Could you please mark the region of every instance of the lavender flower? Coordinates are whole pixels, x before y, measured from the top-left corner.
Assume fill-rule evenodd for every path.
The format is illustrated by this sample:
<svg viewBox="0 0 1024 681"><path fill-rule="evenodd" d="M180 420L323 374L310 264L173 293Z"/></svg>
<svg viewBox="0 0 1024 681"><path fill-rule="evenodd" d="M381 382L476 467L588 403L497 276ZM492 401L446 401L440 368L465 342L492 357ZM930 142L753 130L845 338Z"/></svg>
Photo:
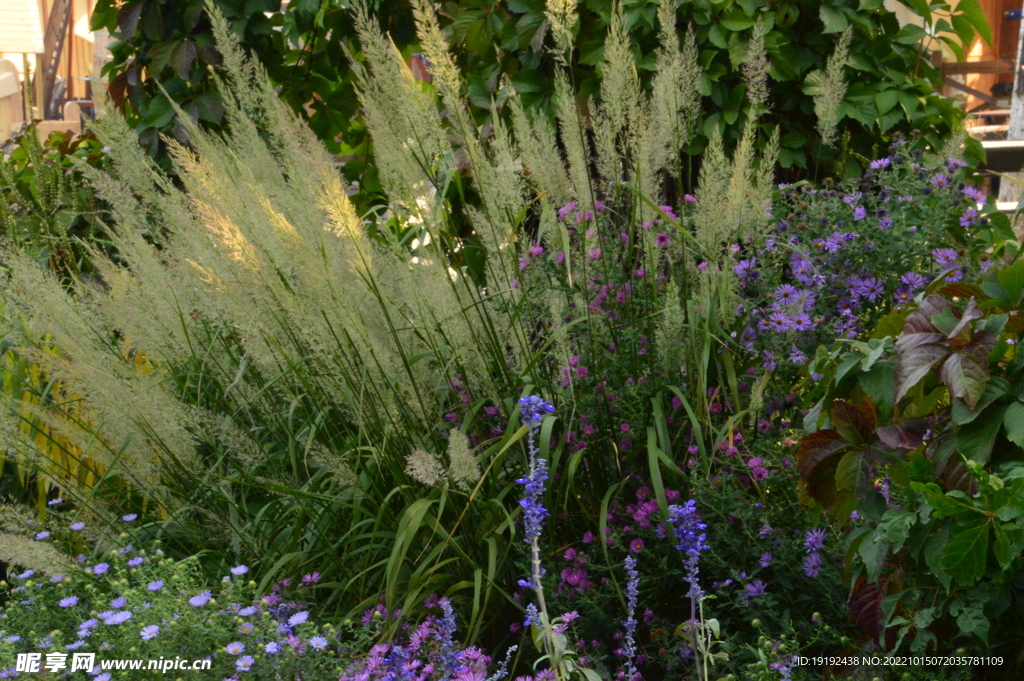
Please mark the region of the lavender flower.
<svg viewBox="0 0 1024 681"><path fill-rule="evenodd" d="M439 601L444 614L439 623L436 634L437 639L440 645L440 659L438 663L439 678L445 679L452 678L459 668L458 655L453 638L456 630L455 614L448 597Z"/></svg>
<svg viewBox="0 0 1024 681"><path fill-rule="evenodd" d="M626 679L631 681L637 672L634 663L636 649L634 637L637 624L635 613L638 597L639 574L636 568L636 557L628 556L625 561L626 570L629 578L626 589L627 601L627 618L624 623L625 631Z"/></svg>
<svg viewBox="0 0 1024 681"><path fill-rule="evenodd" d="M710 547L705 543L706 535L702 532L707 526L700 519L696 506L696 501L691 499L681 506L673 505L669 507L669 517L668 522L672 524L674 533L679 543L676 548L684 553L687 576L687 580L690 584L689 596L698 602L703 594L698 582L700 552Z"/></svg>

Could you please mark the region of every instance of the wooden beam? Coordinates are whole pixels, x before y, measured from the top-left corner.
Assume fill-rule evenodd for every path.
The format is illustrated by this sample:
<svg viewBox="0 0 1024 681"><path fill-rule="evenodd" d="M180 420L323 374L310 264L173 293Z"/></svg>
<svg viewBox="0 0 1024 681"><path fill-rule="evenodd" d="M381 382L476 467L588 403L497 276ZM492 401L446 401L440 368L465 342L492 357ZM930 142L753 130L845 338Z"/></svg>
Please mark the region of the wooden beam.
<svg viewBox="0 0 1024 681"><path fill-rule="evenodd" d="M943 82L945 85L972 95L990 104L994 104L996 100L992 96L981 91L958 82L949 77L944 77Z"/></svg>
<svg viewBox="0 0 1024 681"><path fill-rule="evenodd" d="M982 141L981 143L986 152L987 161L980 168L999 172L1019 172L1024 166L1024 140L995 140L993 141Z"/></svg>
<svg viewBox="0 0 1024 681"><path fill-rule="evenodd" d="M1013 73L1013 63L1006 60L990 60L988 61L966 62L951 62L942 64L942 72L944 76L971 74L990 74Z"/></svg>

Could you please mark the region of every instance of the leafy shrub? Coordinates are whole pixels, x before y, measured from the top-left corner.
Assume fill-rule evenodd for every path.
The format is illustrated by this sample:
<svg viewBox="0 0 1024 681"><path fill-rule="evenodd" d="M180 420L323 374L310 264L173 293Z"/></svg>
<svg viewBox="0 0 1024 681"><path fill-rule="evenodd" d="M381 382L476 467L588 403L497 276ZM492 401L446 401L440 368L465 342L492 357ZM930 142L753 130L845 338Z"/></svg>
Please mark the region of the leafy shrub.
<svg viewBox="0 0 1024 681"><path fill-rule="evenodd" d="M942 79L918 41L936 33L960 59L977 34L991 43L991 30L977 1L923 4L909 1L901 4L927 27L900 26L895 15L876 0L861 3L796 0L769 3L753 1L681 3L676 10L677 22L693 26L704 73L700 82L703 115L696 123L691 153L703 151L714 130L732 145L740 139L745 120L761 116L763 105L745 97L744 56L758 40L765 46L770 84L762 83L774 105L762 123L765 136L776 126L782 135L781 165L815 171L833 164L841 175L858 173L887 143L885 136L918 128L934 148L960 126L964 113L939 94ZM186 139L185 126L177 120L172 101L193 119L219 128L224 108L210 69L221 63L201 2L158 3L154 0L137 0L120 8L110 1L97 3L92 24L120 36L107 69L115 102L130 103L130 117L146 146L155 150L162 132ZM325 145L351 158L345 172L376 189L374 169L362 144L363 124L357 120L352 90L357 78L342 55L357 33L347 4L292 2L285 11L276 3L220 2L216 3L246 47L260 59L287 102L307 119ZM468 76L468 100L481 124L503 106L506 78L521 95L528 111L555 113L558 58L552 51L558 30L548 19L546 3L534 0L499 3L472 1L439 5L439 18ZM592 0L578 6L578 19L563 27L580 40L569 60L573 65L571 81L581 97L593 97L604 77L605 45L614 33L613 4ZM646 84L653 80L659 37L658 1L646 0L621 6L629 36L628 54ZM412 27L410 2L374 2L403 57L424 65ZM850 30L848 72L853 85L846 93L824 76L835 35ZM819 142L817 97L835 101L834 121L840 124L841 154ZM980 157L981 149L972 142L968 154L972 161Z"/></svg>
<svg viewBox="0 0 1024 681"><path fill-rule="evenodd" d="M103 248L105 239L102 222L107 216L105 203L97 197L76 164L84 163L97 168L108 168L108 160L102 145L91 132L73 138L65 133L54 132L41 144L35 127L30 127L6 143L0 163L0 222L6 241L25 250L40 263L48 266L63 277L71 278L95 274L89 263L88 246Z"/></svg>
<svg viewBox="0 0 1024 681"><path fill-rule="evenodd" d="M1022 327L1019 318L1024 268L1013 241L996 245L986 272L974 283L936 281L908 307L881 321L872 344L833 354L826 362L835 368L818 422L827 417L826 428L805 436L800 451L800 474L807 494L835 513L848 516L853 508L863 520L850 534L847 559L856 581L851 598L851 614L859 626L890 648L909 644L911 651L927 650L958 638L976 649L1005 655L1009 674L1019 673L1022 660L1011 652L1019 649L1021 631L1010 604L1020 597L1022 534L1022 468L1024 422L1017 417L1024 409L1018 402L1022 364L1016 349Z"/></svg>

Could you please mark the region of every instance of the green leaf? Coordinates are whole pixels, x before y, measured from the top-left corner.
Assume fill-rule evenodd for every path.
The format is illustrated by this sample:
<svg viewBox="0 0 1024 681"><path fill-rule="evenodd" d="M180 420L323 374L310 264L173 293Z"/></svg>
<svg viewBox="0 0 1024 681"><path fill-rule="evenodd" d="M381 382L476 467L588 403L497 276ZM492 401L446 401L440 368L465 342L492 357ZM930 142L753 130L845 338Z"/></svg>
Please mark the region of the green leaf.
<svg viewBox="0 0 1024 681"><path fill-rule="evenodd" d="M870 535L866 536L859 546L858 553L864 563L867 573L867 582L872 583L877 582L888 553L889 543L885 537L885 533L877 529Z"/></svg>
<svg viewBox="0 0 1024 681"><path fill-rule="evenodd" d="M961 427L957 433L955 442L957 447L965 456L974 461L982 464L987 463L991 455L993 447L1003 422L1004 415L1007 405L1003 404L994 404L989 407L974 421Z"/></svg>
<svg viewBox="0 0 1024 681"><path fill-rule="evenodd" d="M892 547L892 552L896 553L903 547L911 528L917 520L917 513L904 509L891 509L887 511L878 527L879 531L883 530Z"/></svg>
<svg viewBox="0 0 1024 681"><path fill-rule="evenodd" d="M1004 569L1010 566L1015 559L1019 558L1024 547L1024 531L1019 526L1008 523L995 523L993 527L995 534L994 553L1000 567Z"/></svg>
<svg viewBox="0 0 1024 681"><path fill-rule="evenodd" d="M1009 295L1010 302L1016 302L1020 300L1022 288L1024 290L1024 259L1020 259L1012 265L996 272L996 277L999 282L1005 289Z"/></svg>
<svg viewBox="0 0 1024 681"><path fill-rule="evenodd" d="M954 534L943 551L940 566L962 585L970 586L984 574L986 566L990 522L988 518L981 517L976 520L972 518L971 524Z"/></svg>
<svg viewBox="0 0 1024 681"><path fill-rule="evenodd" d="M983 604L978 602L970 602L962 607L956 621L962 633L977 635L987 646L987 640L990 624L983 610Z"/></svg>
<svg viewBox="0 0 1024 681"><path fill-rule="evenodd" d="M911 482L911 488L922 493L933 510L933 516L936 518L944 518L955 514L964 509L968 509L973 507L953 497L944 494L937 484L933 483L929 483Z"/></svg>
<svg viewBox="0 0 1024 681"><path fill-rule="evenodd" d="M819 15L824 25L824 29L823 33L838 33L844 31L849 25L849 21L844 13L838 9L822 4L819 9Z"/></svg>
<svg viewBox="0 0 1024 681"><path fill-rule="evenodd" d="M927 36L927 32L922 28L913 24L906 24L900 30L891 40L901 44L913 45L918 43Z"/></svg>
<svg viewBox="0 0 1024 681"><path fill-rule="evenodd" d="M584 676L587 681L603 681L599 674L595 671L591 669L587 668L577 668Z"/></svg>
<svg viewBox="0 0 1024 681"><path fill-rule="evenodd" d="M978 0L960 0L955 7L955 11L966 18L988 45L993 45L993 32L991 27Z"/></svg>
<svg viewBox="0 0 1024 681"><path fill-rule="evenodd" d="M894 107L898 102L898 91L893 89L880 91L875 97L876 106L880 115L886 113Z"/></svg>
<svg viewBox="0 0 1024 681"><path fill-rule="evenodd" d="M952 577L945 571L941 568L941 559L944 548L948 540L950 529L950 525L947 523L942 525L938 532L927 539L923 550L923 554L926 564L936 578L944 588L948 592L952 583Z"/></svg>
<svg viewBox="0 0 1024 681"><path fill-rule="evenodd" d="M959 398L953 398L951 413L953 425L963 425L973 421L994 401L1004 396L1012 394L1012 385L1002 377L995 376L990 378L981 397L973 409L968 407L965 401Z"/></svg>
<svg viewBox="0 0 1024 681"><path fill-rule="evenodd" d="M1010 404L1003 416L1003 425L1008 439L1020 447L1024 448L1024 404L1018 401Z"/></svg>
<svg viewBox="0 0 1024 681"><path fill-rule="evenodd" d="M153 76L158 78L169 62L172 53L177 46L182 41L179 39L156 43L148 49L148 57L152 60L147 67L149 71Z"/></svg>

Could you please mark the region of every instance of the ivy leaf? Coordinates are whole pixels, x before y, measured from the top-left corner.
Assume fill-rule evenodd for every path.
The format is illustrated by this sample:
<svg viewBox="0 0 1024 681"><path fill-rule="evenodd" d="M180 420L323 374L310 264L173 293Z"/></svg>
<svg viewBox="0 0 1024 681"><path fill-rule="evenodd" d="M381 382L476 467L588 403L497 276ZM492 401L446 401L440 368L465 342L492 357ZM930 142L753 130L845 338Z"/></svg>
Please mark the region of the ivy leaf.
<svg viewBox="0 0 1024 681"><path fill-rule="evenodd" d="M819 15L824 25L824 29L823 33L838 33L843 31L848 27L849 21L845 15L838 9L822 4L819 10Z"/></svg>
<svg viewBox="0 0 1024 681"><path fill-rule="evenodd" d="M804 489L810 497L826 508L832 508L837 498L836 479L836 470L843 455L850 449L850 445L844 440L836 430L828 429L808 434L801 441L801 445L798 451L798 470Z"/></svg>
<svg viewBox="0 0 1024 681"><path fill-rule="evenodd" d="M961 426L956 436L956 445L963 455L976 462L984 464L988 461L1004 419L1005 411L1008 405L1000 404L994 404L989 407L975 420L967 425Z"/></svg>
<svg viewBox="0 0 1024 681"><path fill-rule="evenodd" d="M1003 425L1008 439L1024 449L1024 404L1018 401L1010 404L1003 416Z"/></svg>
<svg viewBox="0 0 1024 681"><path fill-rule="evenodd" d="M840 399L835 399L831 413L833 428L848 442L852 444L863 444L876 438L877 422L872 404L866 399L859 405Z"/></svg>
<svg viewBox="0 0 1024 681"><path fill-rule="evenodd" d="M947 357L950 353L946 346L933 343L926 343L915 347L901 354L896 371L896 402L900 400L931 371L933 367Z"/></svg>
<svg viewBox="0 0 1024 681"><path fill-rule="evenodd" d="M996 272L996 278L1009 295L1009 302L1016 302L1020 300L1022 290L1024 290L1024 260L1019 260L1012 265Z"/></svg>
<svg viewBox="0 0 1024 681"><path fill-rule="evenodd" d="M953 578L945 571L941 568L941 559L943 550L948 541L950 528L949 524L944 524L937 533L928 538L924 547L923 554L926 564L936 578L948 593Z"/></svg>
<svg viewBox="0 0 1024 681"><path fill-rule="evenodd" d="M145 3L141 1L135 3L122 6L117 13L117 25L118 29L121 34L121 39L127 42L132 42L140 19L141 13L144 8Z"/></svg>
<svg viewBox="0 0 1024 681"><path fill-rule="evenodd" d="M1004 569L1010 566L1015 559L1019 557L1024 549L1024 530L1019 526L1008 523L996 523L993 527L995 531L994 553L1000 567Z"/></svg>
<svg viewBox="0 0 1024 681"><path fill-rule="evenodd" d="M984 392L989 376L988 357L990 350L980 343L971 342L959 352L952 353L941 366L938 377L940 381L946 385L951 396L963 399L969 408L974 408Z"/></svg>
<svg viewBox="0 0 1024 681"><path fill-rule="evenodd" d="M904 509L889 509L884 515L882 521L878 526L879 531L884 531L892 547L892 552L896 553L903 547L911 528L916 523L917 513Z"/></svg>
<svg viewBox="0 0 1024 681"><path fill-rule="evenodd" d="M977 635L987 646L987 639L990 623L983 611L983 604L978 602L970 602L962 607L956 621L962 633Z"/></svg>
<svg viewBox="0 0 1024 681"><path fill-rule="evenodd" d="M941 568L947 572L960 584L970 586L984 574L986 566L990 520L984 516L977 519L971 519L971 524L956 533L945 547L940 563Z"/></svg>
<svg viewBox="0 0 1024 681"><path fill-rule="evenodd" d="M178 43L173 49L170 56L170 64L178 76L183 80L189 80L189 75L197 54L195 45L191 41L186 39Z"/></svg>
<svg viewBox="0 0 1024 681"><path fill-rule="evenodd" d="M877 529L870 535L866 536L859 546L858 553L864 563L867 573L867 581L877 583L888 552L889 542L883 531Z"/></svg>
<svg viewBox="0 0 1024 681"><path fill-rule="evenodd" d="M910 450L915 449L922 443L924 434L928 429L928 423L926 418L917 417L908 419L879 428L875 431L882 442L893 449L903 449Z"/></svg>
<svg viewBox="0 0 1024 681"><path fill-rule="evenodd" d="M978 0L961 0L955 7L955 11L966 19L982 37L989 46L993 45L993 35L992 28Z"/></svg>
<svg viewBox="0 0 1024 681"><path fill-rule="evenodd" d="M909 45L914 45L918 43L927 36L927 32L922 28L913 24L905 24L892 39L893 42Z"/></svg>

